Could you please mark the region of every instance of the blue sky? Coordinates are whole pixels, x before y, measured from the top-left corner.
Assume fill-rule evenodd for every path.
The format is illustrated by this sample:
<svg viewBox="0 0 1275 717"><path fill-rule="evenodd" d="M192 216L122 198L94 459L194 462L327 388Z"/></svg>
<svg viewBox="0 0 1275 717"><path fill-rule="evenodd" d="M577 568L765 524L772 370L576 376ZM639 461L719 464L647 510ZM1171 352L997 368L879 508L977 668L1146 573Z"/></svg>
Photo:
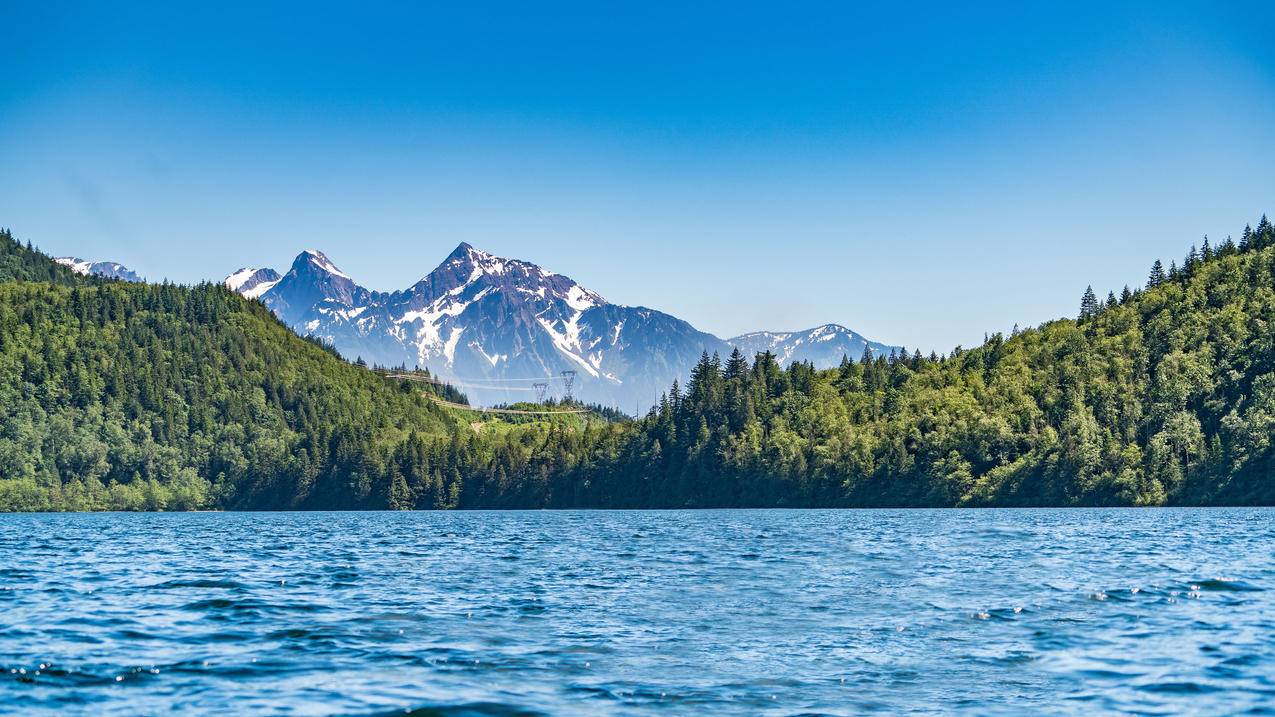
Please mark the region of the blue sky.
<svg viewBox="0 0 1275 717"><path fill-rule="evenodd" d="M0 223L54 253L122 261L147 275L185 282L221 277L244 265L285 267L300 249L317 248L371 289L405 288L430 270L460 241L566 273L615 302L659 307L723 337L754 329L796 329L836 321L882 341L943 350L979 342L985 333L1074 313L1087 283L1104 292L1143 280L1152 259L1179 257L1205 234L1219 239L1275 207L1275 12L1268 3L1013 4L956 10L950 4L856 7L849 3L636 3L617 9L598 4L368 3L359 10L332 4L232 3L191 5L6 3L0 12L6 35L0 93Z"/></svg>

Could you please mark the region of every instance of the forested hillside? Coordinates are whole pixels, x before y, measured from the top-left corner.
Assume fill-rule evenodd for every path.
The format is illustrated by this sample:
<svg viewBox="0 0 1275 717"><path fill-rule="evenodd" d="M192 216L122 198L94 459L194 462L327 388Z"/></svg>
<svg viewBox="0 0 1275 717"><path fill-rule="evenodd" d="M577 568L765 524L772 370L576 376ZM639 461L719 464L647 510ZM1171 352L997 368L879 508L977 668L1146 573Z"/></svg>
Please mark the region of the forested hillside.
<svg viewBox="0 0 1275 717"><path fill-rule="evenodd" d="M96 283L96 279L75 274L69 267L53 261L47 256L32 247L29 241L24 247L16 240L8 229L0 229L0 281L13 281L46 282L64 285L79 285Z"/></svg>
<svg viewBox="0 0 1275 717"><path fill-rule="evenodd" d="M1266 504L1275 502L1275 232L1265 218L1238 241L1191 250L1181 265L1155 263L1146 286L1101 299L1086 290L1079 317L989 338L981 347L938 355L867 356L821 372L802 362L781 369L772 355L704 357L687 386L673 386L658 408L633 423L568 417L505 422L465 410L441 408L420 395L420 384L393 383L291 333L262 306L218 286L143 285L79 278L4 235L0 255L0 509L360 508L1069 505Z"/></svg>
<svg viewBox="0 0 1275 717"><path fill-rule="evenodd" d="M3 233L0 237L0 466L0 509L182 509L228 507L382 506L387 502L383 456L415 432L445 437L459 429L456 421L405 385L397 388L370 372L342 361L329 349L294 336L263 307L212 283L193 287L125 283L77 276Z"/></svg>
<svg viewBox="0 0 1275 717"><path fill-rule="evenodd" d="M949 357L902 355L868 357L822 373L800 363L782 371L765 353L752 362L736 353L722 365L716 357L704 357L685 391L676 386L625 442L618 456L598 456L587 473L593 502L615 505L838 505L874 506L1268 504L1275 501L1275 232L1264 216L1256 230L1246 229L1240 242L1191 249L1182 265L1154 263L1146 288L1109 295L1104 302L1087 289L1078 320L1059 320L1006 337L996 334L975 350L954 350Z"/></svg>

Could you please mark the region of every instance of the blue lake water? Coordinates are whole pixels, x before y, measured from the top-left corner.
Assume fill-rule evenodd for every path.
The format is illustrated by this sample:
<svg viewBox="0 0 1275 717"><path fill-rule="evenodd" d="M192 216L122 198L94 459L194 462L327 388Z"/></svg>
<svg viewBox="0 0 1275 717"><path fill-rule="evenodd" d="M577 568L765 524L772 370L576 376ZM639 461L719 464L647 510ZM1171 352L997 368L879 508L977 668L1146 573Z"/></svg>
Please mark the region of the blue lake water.
<svg viewBox="0 0 1275 717"><path fill-rule="evenodd" d="M1275 712L1275 511L1263 509L1169 509L1161 510L750 511L0 515L0 713L159 714L163 713L504 715L509 714L655 714L1064 713L1223 714Z"/></svg>

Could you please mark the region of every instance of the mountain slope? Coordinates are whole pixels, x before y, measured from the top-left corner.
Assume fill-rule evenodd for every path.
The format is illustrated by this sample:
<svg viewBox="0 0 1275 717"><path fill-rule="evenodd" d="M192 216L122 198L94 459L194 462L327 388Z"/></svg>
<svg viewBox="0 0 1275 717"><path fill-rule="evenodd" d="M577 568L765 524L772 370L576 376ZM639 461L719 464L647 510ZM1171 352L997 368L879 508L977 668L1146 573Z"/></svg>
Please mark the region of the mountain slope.
<svg viewBox="0 0 1275 717"><path fill-rule="evenodd" d="M8 229L0 229L0 281L45 282L60 285L78 285L93 283L92 279L79 275L67 267L52 260L31 245L30 241L24 246L16 240Z"/></svg>

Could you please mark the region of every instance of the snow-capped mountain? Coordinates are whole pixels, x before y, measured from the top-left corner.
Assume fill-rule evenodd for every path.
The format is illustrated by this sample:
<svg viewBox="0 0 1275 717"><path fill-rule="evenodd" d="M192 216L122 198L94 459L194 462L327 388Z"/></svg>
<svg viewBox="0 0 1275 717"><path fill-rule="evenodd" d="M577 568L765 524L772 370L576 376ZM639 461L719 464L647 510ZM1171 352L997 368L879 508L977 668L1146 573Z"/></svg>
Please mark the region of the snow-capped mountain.
<svg viewBox="0 0 1275 717"><path fill-rule="evenodd" d="M462 242L440 265L404 292L373 292L359 285L319 250L302 251L283 276L271 268L243 268L226 277L224 285L248 298L259 299L296 332L329 340L345 357L388 366L427 367L441 378L454 383L479 404L533 400L538 397L536 383L548 383L547 396L562 397L567 386L563 371L573 371L572 394L581 400L642 412L677 379L684 381L704 351L725 356L736 346L748 356L769 350L783 366L802 360L824 369L838 365L843 355L857 360L868 347L875 354L888 355L894 347L872 341L840 325L829 324L798 332L753 332L724 341L675 317L650 308L616 305L571 279L525 261L496 257ZM144 279L120 263L63 257L55 260L79 273L139 282Z"/></svg>
<svg viewBox="0 0 1275 717"><path fill-rule="evenodd" d="M835 324L826 324L805 331L787 332L772 332L764 331L745 334L728 340L731 345L736 346L748 356L768 350L775 355L778 362L784 366L796 361L812 362L816 368L830 368L839 365L843 356L856 360L862 357L865 348L870 348L873 355L888 355L895 347L872 341L845 327Z"/></svg>
<svg viewBox="0 0 1275 717"><path fill-rule="evenodd" d="M106 261L87 261L72 257L59 257L53 260L60 264L67 266L77 273L84 275L91 275L133 282L143 282L142 277L126 267L118 263Z"/></svg>
<svg viewBox="0 0 1275 717"><path fill-rule="evenodd" d="M298 256L287 273L275 280L267 270L243 269L225 280L228 287L260 299L297 332L330 340L345 356L390 366L423 366L460 387L477 403L535 400L537 382L549 383L548 395L562 397L565 387L562 371L574 371L573 394L582 400L644 411L676 379L684 380L703 351L728 353L731 346L675 317L649 308L616 305L567 277L528 262L497 257L462 243L435 269L407 290L390 293L372 292L357 284L319 251L306 251Z"/></svg>
<svg viewBox="0 0 1275 717"><path fill-rule="evenodd" d="M275 270L267 268L260 269L244 268L235 272L225 279L224 284L233 291L238 292L248 298L257 298L278 283L281 277Z"/></svg>
<svg viewBox="0 0 1275 717"><path fill-rule="evenodd" d="M305 250L295 259L289 271L274 284L259 295L271 309L287 323L296 324L316 311L326 313L343 309L369 306L372 302L372 292L358 285L347 275L342 272L321 252L313 250Z"/></svg>

